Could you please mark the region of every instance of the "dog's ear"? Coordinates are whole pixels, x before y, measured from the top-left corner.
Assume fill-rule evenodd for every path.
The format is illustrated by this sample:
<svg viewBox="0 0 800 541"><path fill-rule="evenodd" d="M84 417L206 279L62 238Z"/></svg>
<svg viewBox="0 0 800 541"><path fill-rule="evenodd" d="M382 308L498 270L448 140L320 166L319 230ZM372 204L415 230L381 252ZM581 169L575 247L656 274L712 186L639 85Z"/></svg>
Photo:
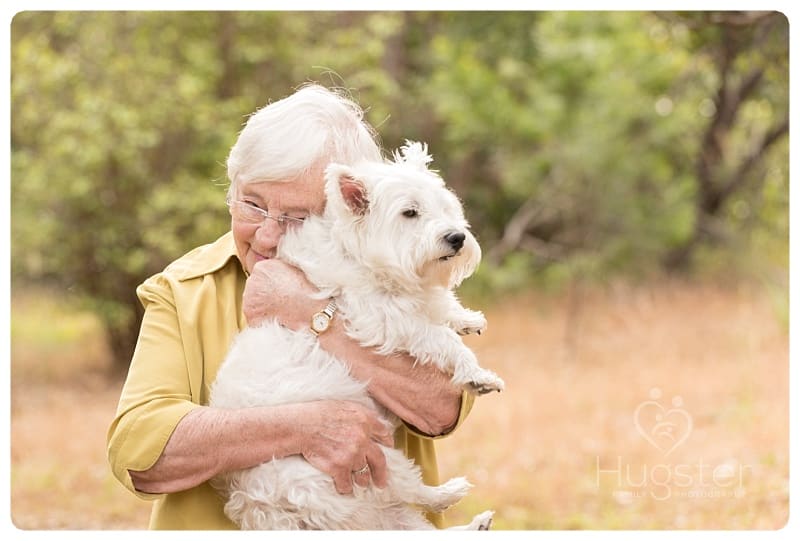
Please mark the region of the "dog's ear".
<svg viewBox="0 0 800 541"><path fill-rule="evenodd" d="M365 215L368 209L369 203L366 186L362 180L358 179L350 168L346 166L337 164L331 164L326 171L326 176L330 186L341 199L352 214L359 216Z"/></svg>
<svg viewBox="0 0 800 541"><path fill-rule="evenodd" d="M405 163L423 171L428 171L428 164L434 160L428 153L428 144L407 140L403 146L393 153L393 158L396 163Z"/></svg>
<svg viewBox="0 0 800 541"><path fill-rule="evenodd" d="M339 187L344 201L354 215L363 216L367 211L369 203L367 196L366 188L362 181L352 176L347 175L339 178Z"/></svg>

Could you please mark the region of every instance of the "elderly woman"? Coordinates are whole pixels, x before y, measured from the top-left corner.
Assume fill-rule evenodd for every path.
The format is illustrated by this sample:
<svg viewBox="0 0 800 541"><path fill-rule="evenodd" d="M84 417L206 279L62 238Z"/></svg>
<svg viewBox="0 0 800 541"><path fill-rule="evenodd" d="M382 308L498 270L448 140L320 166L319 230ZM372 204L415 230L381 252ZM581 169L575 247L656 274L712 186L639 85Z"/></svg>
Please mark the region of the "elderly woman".
<svg viewBox="0 0 800 541"><path fill-rule="evenodd" d="M439 483L433 439L451 432L468 413L472 399L451 384L448 377L430 365L415 365L414 359L400 353L383 357L351 340L335 316L328 331L320 335L320 345L349 364L353 376L368 382L371 395L405 422L393 435L370 411L354 403L324 400L271 407L224 410L207 407L210 386L234 336L244 327L272 317L295 331L308 327L312 315L324 309L325 301L311 299L314 289L297 270L273 258L283 231L324 208L323 171L328 162L354 163L362 159L380 159L380 151L358 105L317 85L309 85L253 114L240 135L228 158L230 231L211 244L192 250L136 289L145 311L137 346L108 437L108 457L114 473L121 483L138 496L155 500L149 527L156 529L229 529L235 527L223 513L223 501L207 482L221 472L251 467L276 457L299 455L332 477L339 493L352 493L352 484L384 486L387 472L377 443L393 444L421 466L426 484ZM442 516L433 515L428 517L441 528Z"/></svg>

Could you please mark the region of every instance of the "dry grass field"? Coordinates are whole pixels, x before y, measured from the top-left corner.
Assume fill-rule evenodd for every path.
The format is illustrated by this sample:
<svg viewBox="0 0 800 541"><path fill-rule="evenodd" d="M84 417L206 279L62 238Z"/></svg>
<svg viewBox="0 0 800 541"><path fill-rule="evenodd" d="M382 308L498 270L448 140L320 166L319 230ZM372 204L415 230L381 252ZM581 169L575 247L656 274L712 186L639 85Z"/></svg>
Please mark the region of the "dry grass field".
<svg viewBox="0 0 800 541"><path fill-rule="evenodd" d="M507 391L479 399L465 427L438 444L442 476L467 475L476 487L449 515L451 523L466 521L473 512L495 508L497 529L778 529L788 521L788 306L785 297L756 286L660 282L652 285L579 288L559 295L531 294L501 301L486 310L490 326L486 335L467 339L482 361L506 378ZM29 293L12 295L11 458L11 516L20 529L145 529L150 505L125 492L110 475L105 459L105 431L113 414L121 382L107 379L105 353L96 323L89 315L71 312L49 297Z"/></svg>

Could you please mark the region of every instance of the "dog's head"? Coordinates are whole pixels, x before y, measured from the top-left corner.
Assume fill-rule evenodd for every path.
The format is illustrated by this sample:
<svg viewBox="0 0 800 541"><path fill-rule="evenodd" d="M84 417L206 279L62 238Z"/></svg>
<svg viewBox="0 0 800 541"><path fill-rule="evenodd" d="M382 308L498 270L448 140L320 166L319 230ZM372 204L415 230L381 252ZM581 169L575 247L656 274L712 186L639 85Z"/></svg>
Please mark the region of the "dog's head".
<svg viewBox="0 0 800 541"><path fill-rule="evenodd" d="M426 166L431 160L424 144L408 142L394 156L394 163L364 163L351 167L332 163L326 170L326 215L332 222L332 235L346 253L368 270L389 289L419 290L436 286L452 288L474 272L481 258L481 250L470 230L458 197L447 188L441 177Z"/></svg>

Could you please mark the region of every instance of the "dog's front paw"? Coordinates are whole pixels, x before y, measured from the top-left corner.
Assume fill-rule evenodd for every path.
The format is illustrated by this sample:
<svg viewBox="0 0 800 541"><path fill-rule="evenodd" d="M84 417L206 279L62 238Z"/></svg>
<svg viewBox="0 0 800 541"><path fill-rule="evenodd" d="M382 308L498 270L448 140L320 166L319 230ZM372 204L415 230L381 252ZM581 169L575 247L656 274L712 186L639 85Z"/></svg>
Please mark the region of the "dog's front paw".
<svg viewBox="0 0 800 541"><path fill-rule="evenodd" d="M493 522L494 511L486 511L474 517L467 529L474 530L482 531L486 531L490 530Z"/></svg>
<svg viewBox="0 0 800 541"><path fill-rule="evenodd" d="M482 369L473 372L462 374L456 374L453 379L454 383L461 386L470 393L478 395L482 395L494 391L501 392L505 387L504 381L494 373L488 370Z"/></svg>
<svg viewBox="0 0 800 541"><path fill-rule="evenodd" d="M483 314L478 311L467 311L466 315L452 325L458 334L463 335L476 334L480 335L486 328L487 322Z"/></svg>
<svg viewBox="0 0 800 541"><path fill-rule="evenodd" d="M472 530L481 531L490 530L493 522L494 511L486 511L477 515L476 515L470 523L462 526L457 526L449 528L451 530Z"/></svg>
<svg viewBox="0 0 800 541"><path fill-rule="evenodd" d="M505 387L504 382L501 378L494 376L491 381L469 381L467 390L474 394L481 395L494 391L501 392Z"/></svg>

